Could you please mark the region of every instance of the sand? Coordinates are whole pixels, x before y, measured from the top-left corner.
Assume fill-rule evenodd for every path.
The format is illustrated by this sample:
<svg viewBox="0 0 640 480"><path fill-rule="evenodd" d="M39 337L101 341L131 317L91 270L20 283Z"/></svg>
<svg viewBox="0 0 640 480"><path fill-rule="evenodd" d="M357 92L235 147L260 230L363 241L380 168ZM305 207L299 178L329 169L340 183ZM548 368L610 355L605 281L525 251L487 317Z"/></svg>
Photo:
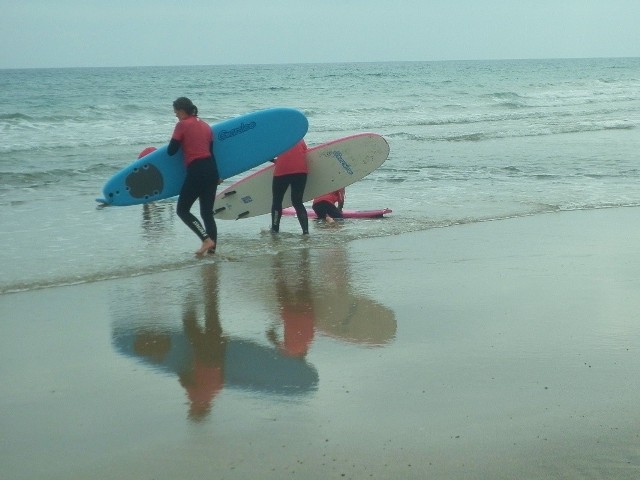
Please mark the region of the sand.
<svg viewBox="0 0 640 480"><path fill-rule="evenodd" d="M561 213L453 227L355 242L320 252L309 245L267 258L211 259L194 268L134 278L0 296L1 336L0 477L8 479L153 479L200 478L235 479L418 478L441 479L586 478L633 479L640 477L640 381L640 253L640 208L625 208Z"/></svg>

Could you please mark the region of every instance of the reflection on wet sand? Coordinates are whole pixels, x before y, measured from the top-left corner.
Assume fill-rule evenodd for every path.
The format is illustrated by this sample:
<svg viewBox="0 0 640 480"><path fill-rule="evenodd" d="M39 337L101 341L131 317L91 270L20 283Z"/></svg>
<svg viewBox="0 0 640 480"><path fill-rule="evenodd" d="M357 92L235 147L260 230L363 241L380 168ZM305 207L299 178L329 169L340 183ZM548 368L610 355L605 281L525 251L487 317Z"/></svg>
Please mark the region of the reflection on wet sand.
<svg viewBox="0 0 640 480"><path fill-rule="evenodd" d="M224 334L219 317L218 265L214 263L202 266L202 297L193 292L188 293L182 307L182 327L175 326L176 321L156 318L160 312L172 310L162 308L163 297L154 298L154 316L146 305L139 305L139 311L119 311L114 314L113 343L118 352L135 358L159 370L177 375L189 398L189 417L193 420L201 420L209 413L214 397L224 388L236 388L268 394L289 395L299 395L308 393L317 389L318 377L316 369L303 359L284 356L276 349L262 345L254 341L231 337ZM136 302L123 302L129 307ZM145 320L145 314L150 316Z"/></svg>
<svg viewBox="0 0 640 480"><path fill-rule="evenodd" d="M282 351L284 355L295 357L303 357L307 354L314 337L314 329L315 317L310 278L309 249L302 249L300 253L300 258L295 260L295 264L287 264L284 252L276 254L273 261L273 276L276 289L276 303L278 307L283 332L279 337L275 324L267 332L267 336L272 343Z"/></svg>
<svg viewBox="0 0 640 480"><path fill-rule="evenodd" d="M381 346L392 342L396 334L397 325L393 311L366 296L353 292L350 279L348 258L343 247L337 247L319 252L315 263L311 262L311 249L305 248L278 252L273 258L273 272L276 302L280 318L282 332L279 336L275 327L270 328L267 333L269 338L288 356L305 356L310 346L316 332L347 342L373 346Z"/></svg>
<svg viewBox="0 0 640 480"><path fill-rule="evenodd" d="M141 222L142 232L145 237L152 238L164 234L172 228L174 224L176 216L174 209L174 204L169 202L158 202L160 203L150 202L142 205L142 220Z"/></svg>
<svg viewBox="0 0 640 480"><path fill-rule="evenodd" d="M314 288L313 307L315 314L316 329L324 334L344 341L373 346L381 346L392 342L396 336L397 324L393 311L368 297L353 291L350 280L348 259L344 248L337 247L323 253L322 260L319 267L320 271L318 285Z"/></svg>
<svg viewBox="0 0 640 480"><path fill-rule="evenodd" d="M218 273L216 265L212 264L202 269L203 282L204 326L200 321L198 313L198 302L195 295L190 295L183 307L183 316L182 320L184 332L192 351L190 368L178 372L180 383L186 390L190 403L189 417L198 421L206 416L210 411L212 399L222 390L224 383L224 373L225 353L227 340L223 334L219 316L218 301Z"/></svg>
<svg viewBox="0 0 640 480"><path fill-rule="evenodd" d="M383 346L395 339L396 323L393 311L364 296L352 292L347 255L342 248L319 252L306 248L281 251L274 256L270 269L256 269L259 279L253 279L254 291L249 288L241 290L244 298L256 297L273 309L273 316L266 326L266 345L258 339L249 339L227 334L222 327L220 311L221 286L234 291L239 286L231 280L227 286L220 279L220 263L209 263L199 267L200 272L190 286L169 287L164 284L140 283L141 292L127 291L114 296L112 338L116 350L160 371L177 376L189 400L189 418L196 421L205 418L209 413L215 398L224 388L232 388L269 395L301 396L314 392L318 387L318 371L307 359L317 333L342 341L370 346ZM237 305L233 310L251 313L251 306Z"/></svg>

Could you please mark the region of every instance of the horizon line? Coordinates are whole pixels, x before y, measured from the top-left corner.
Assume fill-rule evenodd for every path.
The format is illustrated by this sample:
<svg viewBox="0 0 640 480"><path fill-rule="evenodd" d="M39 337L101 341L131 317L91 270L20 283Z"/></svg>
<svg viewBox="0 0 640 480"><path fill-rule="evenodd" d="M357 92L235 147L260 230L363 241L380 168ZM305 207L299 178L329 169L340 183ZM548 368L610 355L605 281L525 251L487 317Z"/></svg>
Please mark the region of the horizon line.
<svg viewBox="0 0 640 480"><path fill-rule="evenodd" d="M237 67L260 66L328 65L355 64L411 63L435 63L458 62L474 62L529 61L572 60L634 59L640 57L634 56L596 56L594 57L537 57L515 58L459 59L417 60L379 60L345 61L307 62L285 62L263 63L223 63L201 64L184 64L162 65L155 64L139 65L109 65L61 66L32 66L10 67L0 67L0 71L5 70L38 70L71 69L132 68L146 68L197 67Z"/></svg>

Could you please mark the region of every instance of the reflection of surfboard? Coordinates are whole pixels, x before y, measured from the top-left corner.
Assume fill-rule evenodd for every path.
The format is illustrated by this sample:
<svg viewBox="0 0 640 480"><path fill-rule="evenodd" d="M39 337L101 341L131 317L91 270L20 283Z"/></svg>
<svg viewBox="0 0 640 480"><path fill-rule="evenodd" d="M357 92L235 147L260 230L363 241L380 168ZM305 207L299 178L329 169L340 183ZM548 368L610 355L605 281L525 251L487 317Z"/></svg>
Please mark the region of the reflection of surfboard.
<svg viewBox="0 0 640 480"><path fill-rule="evenodd" d="M333 248L319 250L307 249L282 250L272 257L273 267L271 276L275 293L263 288L264 300L271 308L273 316L279 319L286 334L287 323L290 318L305 319L298 324L312 322L316 333L330 337L336 340L369 346L386 346L396 339L397 325L394 311L365 295L358 293L350 278L351 265L348 254L342 245L337 245ZM302 328L298 328L296 338L304 337Z"/></svg>
<svg viewBox="0 0 640 480"><path fill-rule="evenodd" d="M307 155L309 170L303 201L307 201L324 194L347 186L359 180L377 169L389 156L389 145L381 135L365 133L329 142L309 149ZM270 213L272 198L272 171L275 165L270 165L228 187L217 195L214 208L216 219L239 219ZM290 195L285 195L283 207L291 206Z"/></svg>
<svg viewBox="0 0 640 480"><path fill-rule="evenodd" d="M363 210L350 210L344 209L342 210L343 218L363 219L380 218L387 214L391 213L393 210L386 208L385 209ZM290 215L288 216L296 215L295 209L293 207L290 207L283 209L283 215ZM317 216L313 209L308 208L307 211L309 218L317 218Z"/></svg>
<svg viewBox="0 0 640 480"><path fill-rule="evenodd" d="M315 325L316 329L324 334L341 340L360 344L381 346L390 343L396 338L397 324L393 311L369 298L345 292L341 294L331 293L314 298Z"/></svg>
<svg viewBox="0 0 640 480"><path fill-rule="evenodd" d="M247 114L215 124L212 128L214 135L214 154L221 179L225 179L241 173L272 159L279 154L295 145L307 133L308 121L302 112L288 108L272 108ZM174 156L168 156L166 145L128 165L113 176L105 185L103 189L104 198L96 200L102 203L121 206L141 204L171 197L178 195L186 174L181 148Z"/></svg>
<svg viewBox="0 0 640 480"><path fill-rule="evenodd" d="M318 382L318 371L304 359L289 357L281 354L278 350L247 340L228 338L224 350L223 376L225 388L236 388L258 392L287 395L303 394L316 390ZM184 333L173 329L165 329L153 330L148 329L140 331L130 330L113 330L113 344L120 353L136 359L158 370L178 375L188 372L193 366L194 354L193 347Z"/></svg>

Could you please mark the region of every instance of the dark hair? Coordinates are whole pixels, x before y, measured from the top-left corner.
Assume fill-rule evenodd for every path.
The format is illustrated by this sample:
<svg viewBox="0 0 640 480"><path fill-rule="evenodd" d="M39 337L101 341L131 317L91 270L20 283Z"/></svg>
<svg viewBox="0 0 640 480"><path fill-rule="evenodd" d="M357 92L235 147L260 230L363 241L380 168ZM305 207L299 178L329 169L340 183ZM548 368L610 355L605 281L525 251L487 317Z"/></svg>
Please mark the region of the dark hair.
<svg viewBox="0 0 640 480"><path fill-rule="evenodd" d="M189 98L185 97L180 97L173 102L173 108L176 110L183 110L188 114L198 116L198 110L196 106L192 102Z"/></svg>

